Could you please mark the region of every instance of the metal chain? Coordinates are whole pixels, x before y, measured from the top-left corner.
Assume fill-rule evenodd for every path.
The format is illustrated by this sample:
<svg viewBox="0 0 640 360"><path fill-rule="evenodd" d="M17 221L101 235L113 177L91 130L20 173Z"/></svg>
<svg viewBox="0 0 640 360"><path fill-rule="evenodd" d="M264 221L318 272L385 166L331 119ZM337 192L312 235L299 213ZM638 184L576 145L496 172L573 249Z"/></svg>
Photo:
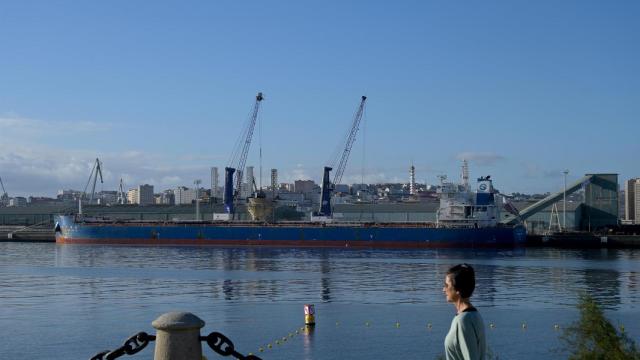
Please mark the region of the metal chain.
<svg viewBox="0 0 640 360"><path fill-rule="evenodd" d="M263 360L255 355L249 355L245 356L241 354L235 350L234 345L229 338L222 334L218 332L213 332L206 336L200 336L200 341L206 341L210 348L217 353L222 356L232 356L239 360Z"/></svg>
<svg viewBox="0 0 640 360"><path fill-rule="evenodd" d="M122 346L112 351L108 350L102 351L94 356L89 360L111 360L115 359L124 355L131 355L135 354L139 352L147 346L150 341L155 341L156 336L147 334L146 332L139 332L126 340Z"/></svg>

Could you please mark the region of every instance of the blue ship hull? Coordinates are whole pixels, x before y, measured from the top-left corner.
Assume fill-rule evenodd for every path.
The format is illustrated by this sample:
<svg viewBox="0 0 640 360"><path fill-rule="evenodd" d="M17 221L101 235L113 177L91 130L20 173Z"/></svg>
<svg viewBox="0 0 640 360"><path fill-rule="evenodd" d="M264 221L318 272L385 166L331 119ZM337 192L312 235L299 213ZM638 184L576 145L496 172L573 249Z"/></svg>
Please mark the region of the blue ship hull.
<svg viewBox="0 0 640 360"><path fill-rule="evenodd" d="M425 248L448 247L471 248L507 248L523 246L526 239L526 231L522 226L510 227L466 228L435 228L433 224L363 223L350 224L342 223L280 223L272 224L240 222L121 222L98 220L76 220L74 216L56 216L56 243L96 244L159 245L207 245L230 246L285 246L308 247L358 247L381 248Z"/></svg>

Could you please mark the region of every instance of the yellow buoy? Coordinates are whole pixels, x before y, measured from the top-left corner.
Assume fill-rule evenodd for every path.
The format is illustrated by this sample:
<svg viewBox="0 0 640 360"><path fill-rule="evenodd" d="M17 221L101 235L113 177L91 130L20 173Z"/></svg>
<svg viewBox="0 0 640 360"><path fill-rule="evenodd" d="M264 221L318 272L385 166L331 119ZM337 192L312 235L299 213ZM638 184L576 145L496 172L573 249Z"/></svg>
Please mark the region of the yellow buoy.
<svg viewBox="0 0 640 360"><path fill-rule="evenodd" d="M398 322L397 321L395 325L397 329L398 328L400 327L400 323Z"/></svg>
<svg viewBox="0 0 640 360"><path fill-rule="evenodd" d="M305 321L305 325L311 326L315 325L315 308L313 304L305 304L304 307Z"/></svg>

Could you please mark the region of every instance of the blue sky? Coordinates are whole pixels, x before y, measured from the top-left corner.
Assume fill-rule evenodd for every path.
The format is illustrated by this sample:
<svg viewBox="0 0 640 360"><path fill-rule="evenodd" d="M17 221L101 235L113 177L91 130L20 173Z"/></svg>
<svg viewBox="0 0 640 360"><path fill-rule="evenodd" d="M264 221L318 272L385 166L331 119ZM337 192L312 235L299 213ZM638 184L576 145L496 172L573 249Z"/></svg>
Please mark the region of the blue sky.
<svg viewBox="0 0 640 360"><path fill-rule="evenodd" d="M408 181L408 166L415 164L418 181L436 183L439 173L458 178L461 158L468 158L472 177L491 174L501 192L546 192L562 188L562 169L570 169L569 181L591 172L616 172L622 180L640 175L638 156L640 149L640 1L438 1L105 1L101 2L0 0L0 174L10 195L54 195L59 188L83 189L95 157L102 159L105 172L104 190L115 189L121 176L129 187L148 182L161 189L193 184L194 178L209 182L209 166L225 167L258 91L266 95L248 162L258 167L258 144L262 142L265 183L270 168L278 168L281 181L309 178L319 181L322 169L347 131L361 95L368 97L364 121L343 179L349 182Z"/></svg>

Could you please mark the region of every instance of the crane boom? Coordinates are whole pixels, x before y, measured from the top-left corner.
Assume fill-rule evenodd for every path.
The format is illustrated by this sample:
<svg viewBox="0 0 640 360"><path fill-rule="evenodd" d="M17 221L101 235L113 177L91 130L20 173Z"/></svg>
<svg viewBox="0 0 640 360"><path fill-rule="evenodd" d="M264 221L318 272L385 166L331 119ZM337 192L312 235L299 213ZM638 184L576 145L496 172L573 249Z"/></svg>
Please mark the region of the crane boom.
<svg viewBox="0 0 640 360"><path fill-rule="evenodd" d="M93 178L91 193L89 201L89 204L92 204L94 199L95 189L96 184L97 180L97 177L100 176L100 180L102 184L103 182L103 178L101 170L101 163L100 161L97 157L94 165L92 169L88 180L83 192L83 198L86 198L86 191L88 187L89 183L91 183L91 182Z"/></svg>
<svg viewBox="0 0 640 360"><path fill-rule="evenodd" d="M9 199L9 197L6 191L3 183L1 177L0 178L0 186L2 189L2 194L0 194L0 205L6 205Z"/></svg>
<svg viewBox="0 0 640 360"><path fill-rule="evenodd" d="M362 95L361 101L354 116L350 130L347 137L342 155L334 176L333 183L330 182L330 172L333 167L325 166L323 170L323 177L321 189L320 202L319 210L313 215L319 218L329 218L332 216L331 199L331 195L335 187L341 180L354 142L355 142L356 136L364 111L365 104L367 97Z"/></svg>
<svg viewBox="0 0 640 360"><path fill-rule="evenodd" d="M358 132L360 123L363 115L365 104L367 97L362 95L361 101L355 114L352 123L349 134L348 134L344 149L339 163L334 174L333 184L339 184L342 178L353 144L355 141L357 132Z"/></svg>
<svg viewBox="0 0 640 360"><path fill-rule="evenodd" d="M233 201L238 197L240 188L242 183L242 175L246 163L251 142L261 103L264 98L262 92L258 92L248 123L240 138L240 141L232 156L230 163L225 169L225 184L224 203L226 212L230 214L234 213ZM233 176L234 172L236 173L235 180L235 192L233 189Z"/></svg>
<svg viewBox="0 0 640 360"><path fill-rule="evenodd" d="M238 176L236 178L236 187L237 191L239 191L242 179L243 178L239 174L243 173L245 167L252 138L261 102L263 99L263 95L260 91L256 97L249 123L244 136L244 140L242 150L240 154L239 162L237 168L238 172Z"/></svg>

